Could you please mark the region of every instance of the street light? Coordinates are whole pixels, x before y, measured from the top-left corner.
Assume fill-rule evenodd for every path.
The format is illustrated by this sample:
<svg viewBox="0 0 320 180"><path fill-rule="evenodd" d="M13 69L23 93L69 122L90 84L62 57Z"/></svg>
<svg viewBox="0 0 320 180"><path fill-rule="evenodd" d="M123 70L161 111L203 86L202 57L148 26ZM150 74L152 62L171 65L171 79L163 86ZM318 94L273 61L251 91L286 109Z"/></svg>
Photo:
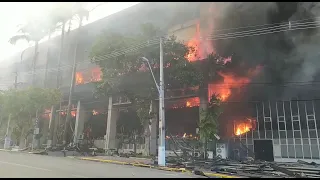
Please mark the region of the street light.
<svg viewBox="0 0 320 180"><path fill-rule="evenodd" d="M160 92L159 86L156 80L153 72L150 64L148 59L144 57L141 57L142 60L146 62L147 62L149 68L153 78L155 84L158 92L159 94Z"/></svg>
<svg viewBox="0 0 320 180"><path fill-rule="evenodd" d="M151 67L148 59L144 57L142 57L143 60L147 62L151 73L157 88L159 97L159 140L160 140L158 148L158 165L160 166L164 166L166 165L166 161L165 159L166 155L165 150L165 117L164 98L164 78L163 73L164 75L163 68L163 55L162 38L160 38L160 77L159 86L156 81Z"/></svg>

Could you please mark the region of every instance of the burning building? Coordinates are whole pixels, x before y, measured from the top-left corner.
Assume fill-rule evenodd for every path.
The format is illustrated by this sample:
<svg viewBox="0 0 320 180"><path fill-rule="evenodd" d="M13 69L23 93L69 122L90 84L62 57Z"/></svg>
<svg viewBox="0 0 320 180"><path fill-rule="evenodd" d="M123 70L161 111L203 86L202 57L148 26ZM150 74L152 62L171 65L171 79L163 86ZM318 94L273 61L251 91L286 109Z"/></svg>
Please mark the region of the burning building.
<svg viewBox="0 0 320 180"><path fill-rule="evenodd" d="M220 120L221 124L220 132L226 139L232 139L232 144L229 149L230 157L237 158L252 156L265 160L289 161L297 158L319 160L319 120L317 116L318 100L316 90L318 86L314 81L320 77L317 68L312 67L315 63L317 54L312 50L317 47L313 38L318 39L316 24L317 24L316 15L313 10L312 3L267 3L263 6L253 3L204 3L201 7L200 17L193 21L193 30L190 22L180 26L182 30L174 29L173 33L177 35L181 32L180 38L185 38L186 44L195 47L197 53L187 55L190 61L202 60L210 53L218 53L226 57L225 62L228 69L224 72L219 72L220 80L208 83L208 95L217 94L224 103L224 112ZM195 107L200 105L199 97L191 97L178 103L172 107ZM303 19L307 17L311 18L304 23L310 24L309 30L299 31L298 23L294 29L292 25L298 19ZM262 36L251 32L265 32L270 28L270 35ZM276 28L284 27L287 22L289 26L276 33ZM258 25L262 23L266 24L275 23L271 26L262 25L254 27L250 25ZM256 18L252 18L251 11L257 14ZM208 36L213 40L207 41L203 40ZM240 28L232 29L237 24Z"/></svg>
<svg viewBox="0 0 320 180"><path fill-rule="evenodd" d="M186 45L194 47L195 52L187 55L188 60L193 62L203 60L211 53L220 54L224 59L225 69L217 73L217 78L208 83L206 94L209 98L212 94L217 94L222 101L224 111L219 120L220 124L219 135L230 142L229 157L240 158L254 155L258 158L281 161L301 158L315 160L319 159L320 142L319 135L320 131L318 86L315 82L319 79L318 62L318 24L316 7L314 3L275 3L270 2L258 3L222 3L155 3L141 3L124 11L100 20L83 27L77 58L81 62L88 61L88 51L96 37L103 28L126 33L136 30L139 24L146 22L150 22L168 32L185 41ZM196 136L197 121L199 121L199 106L203 100L198 95L199 87L189 87L182 90L170 90L166 91L167 123L170 134L182 136ZM89 63L82 63L78 68L73 104L77 104L76 123L78 136L83 128L84 119L92 115L94 109L99 109L90 102L98 101L92 94L94 87L91 82L101 80L101 74L100 69ZM101 107L108 111L109 115L101 117L101 121L107 129L109 148L114 147L116 143L115 132L116 121L119 116L119 110L131 102L123 99L114 97L110 99L99 99ZM59 72L62 77L61 88L64 93L64 99L68 98L71 70L67 65L63 66L61 72L49 71L57 66L57 61L59 37L53 40L50 57L47 61L48 75L40 74L37 78L38 85L44 85L43 81L56 82L55 78ZM72 30L68 36L67 51L64 55L65 64L72 64L75 34ZM46 66L45 59L48 44L44 43L39 46L40 50L37 68L42 70ZM151 148L154 154L157 141L157 121L151 121ZM33 49L29 48L25 53L23 58L25 62L31 64ZM30 78L22 76L18 77L27 85ZM56 87L56 83L47 83L47 87ZM265 157L261 157L261 152L265 152ZM158 18L161 12L163 18Z"/></svg>

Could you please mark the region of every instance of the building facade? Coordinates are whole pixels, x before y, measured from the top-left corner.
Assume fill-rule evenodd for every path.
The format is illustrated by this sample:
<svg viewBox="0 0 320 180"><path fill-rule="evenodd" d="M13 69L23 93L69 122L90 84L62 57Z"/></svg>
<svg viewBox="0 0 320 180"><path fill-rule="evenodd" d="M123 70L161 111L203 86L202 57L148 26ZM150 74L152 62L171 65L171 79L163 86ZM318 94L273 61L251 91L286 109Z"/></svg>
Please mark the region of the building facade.
<svg viewBox="0 0 320 180"><path fill-rule="evenodd" d="M130 102L122 98L112 97L96 100L93 95L94 85L90 82L99 80L99 70L97 66L90 63L88 57L91 47L97 36L105 29L126 33L137 32L140 24L149 22L168 32L169 35L174 34L188 45L195 47L200 54L190 56L190 61L204 58L214 51L214 43L207 41L202 41L201 37L210 35L214 28L213 19L214 9L210 3L160 3L141 3L125 10L85 26L82 29L78 54L76 56L78 64L76 78L76 86L73 100L74 108L73 112L74 138L75 143L85 128L85 124L95 114L99 111L105 131L100 134L106 135L95 143L102 148L116 148L116 123L121 109L126 107ZM220 131L224 140L228 141L229 149L229 156L236 159L251 156L259 157L263 151L269 153L267 160L284 161L292 161L297 159L318 160L320 151L319 146L320 141L319 136L320 130L319 113L320 103L314 97L292 100L292 96L282 100L253 98L255 102L248 103L243 100L237 103L225 103L225 111L221 121ZM37 86L53 88L57 87L56 80L58 74L62 75L62 82L60 86L64 94L65 105L68 97L69 86L71 79L71 71L76 37L75 31L67 32L64 46L66 50L63 55L62 67L60 72L56 72L60 37L54 38L50 43L46 42L40 44L36 75ZM9 80L14 81L14 72L18 73L18 83L21 88L26 87L31 83L31 68L33 53L32 47L13 57L14 61L22 63L12 65L11 71L5 72ZM224 75L222 81L218 83L219 87L214 83L208 86L208 95L215 93L223 94L232 101L231 95L241 94L240 87L227 86L227 83L240 81L249 84L250 80L246 81L241 78L236 78L232 76ZM157 116L151 120L150 130L151 135L149 151L155 155L157 147ZM198 107L200 102L195 92L186 97L180 98L185 108ZM59 116L51 116L57 118L55 126L57 130L64 119ZM176 97L177 93L168 92L166 94L167 98ZM132 149L132 144L123 149ZM49 56L47 56L48 45L50 48ZM61 114L62 109L56 111L57 114ZM140 149L147 148L145 143ZM169 102L168 106L176 107ZM196 122L191 125L196 127ZM200 120L195 118L194 122ZM245 78L250 79L249 75ZM60 138L56 137L54 141ZM233 77L234 81L230 81Z"/></svg>

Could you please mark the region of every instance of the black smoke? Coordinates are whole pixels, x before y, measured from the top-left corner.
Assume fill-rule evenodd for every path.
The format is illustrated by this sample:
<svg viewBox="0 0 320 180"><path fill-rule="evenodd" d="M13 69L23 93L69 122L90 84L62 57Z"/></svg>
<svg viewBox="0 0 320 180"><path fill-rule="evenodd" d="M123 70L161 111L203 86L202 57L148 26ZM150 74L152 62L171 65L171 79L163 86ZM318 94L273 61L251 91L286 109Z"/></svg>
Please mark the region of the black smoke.
<svg viewBox="0 0 320 180"><path fill-rule="evenodd" d="M248 69L259 65L263 65L263 71L252 81L267 84L251 85L248 91L252 99L275 98L279 100L302 96L306 94L310 95L310 92L320 88L320 86L311 85L310 81L315 81L320 80L320 55L319 51L320 45L320 39L318 34L319 28L319 24L317 18L320 13L320 3L316 2L240 2L224 3L214 3L215 10L214 14L215 18L213 36L229 33L251 30L255 30L267 27L278 27L281 23L289 29L293 23L305 23L304 29L289 31L277 32L274 28L270 28L267 32L273 32L269 34L218 40L213 41L216 51L223 56L233 56L233 62L228 66L240 75L244 74Z"/></svg>

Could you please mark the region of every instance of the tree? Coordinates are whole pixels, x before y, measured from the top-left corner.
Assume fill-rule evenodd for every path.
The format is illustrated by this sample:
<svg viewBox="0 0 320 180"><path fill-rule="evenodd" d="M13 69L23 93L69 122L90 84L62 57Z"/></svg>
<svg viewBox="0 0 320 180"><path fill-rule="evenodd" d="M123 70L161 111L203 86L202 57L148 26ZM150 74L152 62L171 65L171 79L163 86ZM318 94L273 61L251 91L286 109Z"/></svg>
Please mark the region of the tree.
<svg viewBox="0 0 320 180"><path fill-rule="evenodd" d="M99 36L92 49L90 56L93 62L99 65L103 73L102 80L96 84L98 96L118 95L127 97L131 101L131 110L138 113L140 120L140 124L144 125L148 125L150 117L149 112L149 103L157 97L157 90L147 65L141 59L141 57L149 58L152 70L157 77L159 74L159 56L160 58L159 46L155 45L148 46L145 42L162 33L155 27L151 24L147 23L141 25L139 34L123 34L107 31L106 31ZM187 47L184 43L177 40L175 36L164 38L163 49L164 47L164 63L166 67L164 71L167 88L173 88L182 87L186 84L193 86L203 78L196 73L196 67L189 62L186 58L187 54L194 51L194 49ZM111 55L115 53L115 51L132 47L133 44L143 44L146 46L119 56L112 58L98 58L104 55Z"/></svg>
<svg viewBox="0 0 320 180"><path fill-rule="evenodd" d="M223 111L222 107L221 106L221 99L219 99L218 95L212 95L211 97L207 109L200 112L200 118L199 127L200 135L204 140L204 152L205 158L207 158L206 153L207 155L207 144L209 140L211 140L215 139L215 134L219 133L218 132L218 127L219 125L218 120Z"/></svg>
<svg viewBox="0 0 320 180"><path fill-rule="evenodd" d="M35 72L36 64L38 53L38 45L40 40L44 38L44 37L47 33L47 29L42 26L45 24L43 20L41 19L36 19L34 20L29 22L21 26L20 27L17 34L9 39L9 42L14 45L20 40L25 40L29 42L31 42L30 41L35 43L34 49L34 53L32 65L33 72L32 85L34 85L35 81Z"/></svg>
<svg viewBox="0 0 320 180"><path fill-rule="evenodd" d="M72 73L71 84L70 88L68 104L67 113L64 129L63 140L63 144L66 145L67 141L69 123L71 119L72 98L73 93L75 84L76 65L78 46L79 42L76 42L76 44L73 61L73 66ZM80 38L81 32L82 23L84 18L87 18L87 20L89 16L89 12L90 11L86 10L85 5L77 2L73 8L72 14L75 16L77 16L79 19L79 25L77 31L77 38Z"/></svg>
<svg viewBox="0 0 320 180"><path fill-rule="evenodd" d="M5 91L3 91L1 95L1 100L2 116L5 117L11 116L11 121L13 125L13 128L17 138L24 139L25 134L32 129L33 125L32 118L38 118L38 114L39 114L45 109L43 108L49 107L59 102L61 95L60 91L53 89L31 88L27 88L29 89L21 90L12 89ZM40 113L36 113L37 110Z"/></svg>
<svg viewBox="0 0 320 180"><path fill-rule="evenodd" d="M148 106L142 104L157 98L157 91L155 85L148 68L145 63L140 58L145 57L150 60L151 67L156 77L159 77L159 48L158 44L148 46L148 40L153 39L161 34L160 30L151 24L141 24L140 33L136 34L123 34L107 31L99 36L92 49L90 56L93 62L99 65L103 73L102 81L97 83L97 94L106 96L111 95L121 95L129 98L135 111L138 112L139 108L145 106L141 117L143 124L147 124L147 111ZM199 86L200 109L206 112L208 104L208 83L218 77L216 71L222 68L224 58L216 54L211 54L206 58L193 62L189 62L186 57L190 54L197 54L195 48L186 46L183 42L177 40L175 36L171 36L164 39L163 47L164 51L164 64L166 67L164 70L164 79L166 85L165 89L172 89ZM121 49L131 48L133 44L140 44L135 50L122 54L116 53ZM104 54L115 58L102 58Z"/></svg>

